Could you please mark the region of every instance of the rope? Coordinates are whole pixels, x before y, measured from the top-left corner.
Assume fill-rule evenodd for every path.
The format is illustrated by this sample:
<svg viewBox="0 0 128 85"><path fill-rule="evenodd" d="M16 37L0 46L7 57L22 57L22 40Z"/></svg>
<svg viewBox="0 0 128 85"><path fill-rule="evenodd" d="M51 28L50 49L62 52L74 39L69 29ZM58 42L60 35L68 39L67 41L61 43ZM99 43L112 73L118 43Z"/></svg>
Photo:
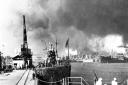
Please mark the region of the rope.
<svg viewBox="0 0 128 85"><path fill-rule="evenodd" d="M46 83L55 83L63 81L63 79L58 81L53 82L49 82L41 80L37 78L39 81Z"/></svg>

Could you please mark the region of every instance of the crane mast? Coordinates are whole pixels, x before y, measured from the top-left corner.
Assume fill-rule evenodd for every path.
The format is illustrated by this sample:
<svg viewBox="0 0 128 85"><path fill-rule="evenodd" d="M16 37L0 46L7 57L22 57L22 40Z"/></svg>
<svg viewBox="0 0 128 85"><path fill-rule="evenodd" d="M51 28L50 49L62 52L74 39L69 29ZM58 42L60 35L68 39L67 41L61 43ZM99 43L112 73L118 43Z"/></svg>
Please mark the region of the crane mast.
<svg viewBox="0 0 128 85"><path fill-rule="evenodd" d="M23 44L21 46L21 55L24 60L24 67L26 67L31 68L32 66L32 56L31 49L28 48L27 37L26 24L25 19L25 15L23 15Z"/></svg>

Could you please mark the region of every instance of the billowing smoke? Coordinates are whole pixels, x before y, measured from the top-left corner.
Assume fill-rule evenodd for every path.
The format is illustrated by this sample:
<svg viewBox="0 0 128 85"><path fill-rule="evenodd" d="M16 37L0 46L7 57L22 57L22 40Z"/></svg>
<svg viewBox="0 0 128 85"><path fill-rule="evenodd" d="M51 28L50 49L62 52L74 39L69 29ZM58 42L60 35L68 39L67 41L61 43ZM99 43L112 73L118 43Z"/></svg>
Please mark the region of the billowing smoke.
<svg viewBox="0 0 128 85"><path fill-rule="evenodd" d="M103 37L100 37L96 36L91 38L93 39L90 39L89 43L90 49L91 47L93 51L96 52L105 52L103 51L110 53L114 52L115 53L125 53L125 49L121 48L122 45L123 47L123 36L115 34L112 35L112 34L108 35L107 35Z"/></svg>
<svg viewBox="0 0 128 85"><path fill-rule="evenodd" d="M6 0L1 0L0 3L0 23L1 21L0 28L0 33L1 44L2 45L8 54L14 55L14 50L15 50L19 49L23 39L22 38L22 15L25 14L26 16L26 21L28 33L28 40L29 46L33 51L33 53L38 54L42 53L43 49L47 46L40 40L46 40L48 46L48 42L52 42L54 45L56 37L58 40L58 49L61 50L64 48L66 40L70 37L70 47L74 49L76 49L80 51L84 50L89 51L96 52L97 50L101 51L112 51L110 50L117 51L118 45L123 45L124 42L127 43L127 39L128 15L127 10L128 12L127 6L128 8L128 1L124 0L70 0L12 0L14 1Z"/></svg>
<svg viewBox="0 0 128 85"><path fill-rule="evenodd" d="M124 53L125 51L125 49L121 49L123 48L119 47L123 45L123 37L119 35L109 35L105 37L104 40L104 47L106 51L111 52Z"/></svg>

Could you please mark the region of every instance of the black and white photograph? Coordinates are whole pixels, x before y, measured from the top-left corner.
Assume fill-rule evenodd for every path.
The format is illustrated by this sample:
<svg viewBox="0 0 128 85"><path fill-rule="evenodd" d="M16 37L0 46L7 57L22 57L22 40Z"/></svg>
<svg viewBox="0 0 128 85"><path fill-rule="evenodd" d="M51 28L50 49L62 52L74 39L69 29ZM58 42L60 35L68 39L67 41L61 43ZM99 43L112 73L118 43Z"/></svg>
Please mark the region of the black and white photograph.
<svg viewBox="0 0 128 85"><path fill-rule="evenodd" d="M128 0L0 0L0 85L128 85Z"/></svg>

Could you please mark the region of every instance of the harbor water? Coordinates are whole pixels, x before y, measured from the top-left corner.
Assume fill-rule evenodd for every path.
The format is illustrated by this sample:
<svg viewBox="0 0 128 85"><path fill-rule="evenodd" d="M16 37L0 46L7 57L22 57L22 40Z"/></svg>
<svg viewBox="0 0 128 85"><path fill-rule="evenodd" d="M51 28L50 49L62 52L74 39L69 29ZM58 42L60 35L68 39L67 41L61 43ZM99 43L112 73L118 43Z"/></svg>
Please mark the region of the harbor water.
<svg viewBox="0 0 128 85"><path fill-rule="evenodd" d="M71 76L76 77L82 76L86 81L87 79L87 82L91 85L95 84L94 83L94 79L95 79L97 75L98 78L101 77L103 78L103 83L105 83L110 84L114 77L118 78L117 79L117 82L121 83L128 78L128 63L88 63L78 62L74 62L72 63L71 64Z"/></svg>

